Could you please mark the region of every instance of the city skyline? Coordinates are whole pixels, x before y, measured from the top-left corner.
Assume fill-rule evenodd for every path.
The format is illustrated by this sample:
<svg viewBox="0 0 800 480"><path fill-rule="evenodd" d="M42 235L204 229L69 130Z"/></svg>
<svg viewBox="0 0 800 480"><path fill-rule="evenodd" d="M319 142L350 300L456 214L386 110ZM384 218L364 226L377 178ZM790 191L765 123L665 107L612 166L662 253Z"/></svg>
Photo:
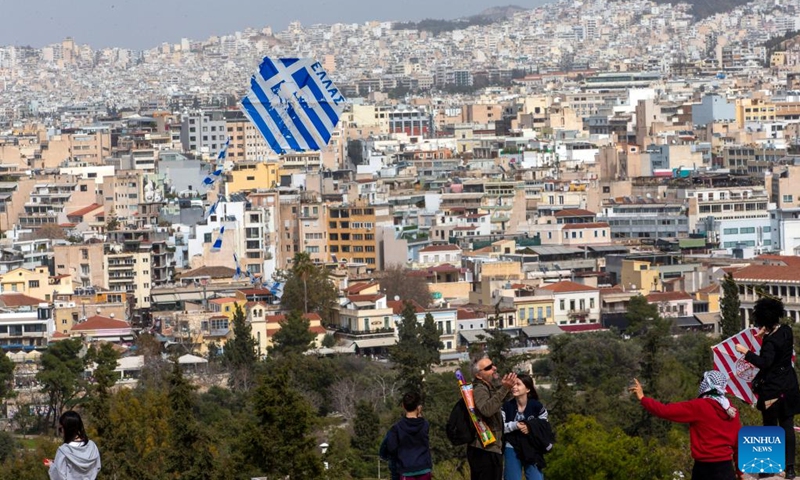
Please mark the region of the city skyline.
<svg viewBox="0 0 800 480"><path fill-rule="evenodd" d="M139 2L124 2L110 3L94 0L72 4L49 0L38 0L35 6L20 2L5 6L7 18L14 18L0 34L0 45L29 46L37 48L71 37L79 44L88 44L95 48L116 47L143 50L155 47L163 43L178 43L181 38L203 39L215 35L225 35L248 28L272 27L276 31L282 31L290 22L298 21L305 25L320 23L361 23L367 21L416 21L426 18L451 20L477 14L488 8L513 4L529 10L549 2L542 0L474 0L426 2L415 0L394 4L375 4L361 0L343 0L335 4L336 8L327 8L334 4L325 0L302 0L281 5L279 11L252 0L234 0L227 2L217 11L214 3L206 0L196 2L143 0Z"/></svg>

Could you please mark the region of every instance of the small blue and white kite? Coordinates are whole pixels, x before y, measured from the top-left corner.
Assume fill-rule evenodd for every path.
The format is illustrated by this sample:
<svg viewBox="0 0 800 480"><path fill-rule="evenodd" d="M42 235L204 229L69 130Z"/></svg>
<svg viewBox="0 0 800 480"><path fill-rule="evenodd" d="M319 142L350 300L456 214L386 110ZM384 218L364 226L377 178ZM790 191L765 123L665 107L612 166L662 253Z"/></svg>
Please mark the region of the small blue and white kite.
<svg viewBox="0 0 800 480"><path fill-rule="evenodd" d="M203 181L203 185L210 187L217 181L221 178L224 171L224 161L227 156L227 150L231 141L229 137L218 154L217 158L217 162L213 171L209 175L205 177Z"/></svg>
<svg viewBox="0 0 800 480"><path fill-rule="evenodd" d="M241 102L241 109L257 128L275 153L282 154L288 152L318 151L327 145L341 116L346 100L319 63L307 58L283 58L274 60L265 56L256 74L251 77L250 90Z"/></svg>
<svg viewBox="0 0 800 480"><path fill-rule="evenodd" d="M204 219L208 219L210 216L215 214L219 203L219 200L215 202L210 206L208 211L204 217Z"/></svg>
<svg viewBox="0 0 800 480"><path fill-rule="evenodd" d="M213 244L211 248L211 252L216 252L220 250L222 246L223 235L225 230L226 229L223 225L220 229L219 234L217 238Z"/></svg>

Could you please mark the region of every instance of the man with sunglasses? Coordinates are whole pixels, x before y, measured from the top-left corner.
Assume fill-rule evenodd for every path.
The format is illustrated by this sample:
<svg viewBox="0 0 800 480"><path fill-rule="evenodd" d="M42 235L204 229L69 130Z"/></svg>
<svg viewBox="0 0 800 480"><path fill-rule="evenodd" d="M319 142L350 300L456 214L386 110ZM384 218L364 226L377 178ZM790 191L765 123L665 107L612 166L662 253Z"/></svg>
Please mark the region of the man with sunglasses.
<svg viewBox="0 0 800 480"><path fill-rule="evenodd" d="M467 457L470 468L472 480L502 480L503 469L502 452L502 444L503 422L501 410L504 402L512 398L511 390L516 380L516 374L512 373L507 374L501 379L494 364L486 355L473 362L471 370L473 377L473 395L476 412L483 420L494 435L496 441L484 447L479 437L467 448Z"/></svg>

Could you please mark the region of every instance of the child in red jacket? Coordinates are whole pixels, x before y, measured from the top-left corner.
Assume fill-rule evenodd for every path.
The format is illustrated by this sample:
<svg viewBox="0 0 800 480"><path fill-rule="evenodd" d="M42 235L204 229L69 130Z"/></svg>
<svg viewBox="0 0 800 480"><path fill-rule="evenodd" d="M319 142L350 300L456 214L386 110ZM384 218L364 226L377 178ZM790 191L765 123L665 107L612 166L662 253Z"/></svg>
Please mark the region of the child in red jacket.
<svg viewBox="0 0 800 480"><path fill-rule="evenodd" d="M630 391L635 393L644 408L653 415L670 421L690 424L690 433L691 454L695 462L692 472L692 479L717 480L736 480L736 475L733 463L736 457L737 437L741 425L738 412L725 396L727 377L719 371L713 370L704 373L703 380L700 385L698 398L689 401L665 404L644 396L641 384L635 379Z"/></svg>

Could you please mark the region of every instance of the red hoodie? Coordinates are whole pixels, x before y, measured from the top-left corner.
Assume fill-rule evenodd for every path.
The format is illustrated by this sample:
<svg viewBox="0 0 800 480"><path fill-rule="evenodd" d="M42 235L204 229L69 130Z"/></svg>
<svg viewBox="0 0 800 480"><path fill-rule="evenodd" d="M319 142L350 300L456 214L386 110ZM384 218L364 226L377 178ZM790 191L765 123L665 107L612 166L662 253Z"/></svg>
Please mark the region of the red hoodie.
<svg viewBox="0 0 800 480"><path fill-rule="evenodd" d="M718 402L710 398L698 398L693 400L668 404L663 404L651 398L643 397L641 401L642 406L649 412L658 417L675 422L690 424L690 435L691 453L694 460L705 462L718 462L736 459L736 451L738 444L737 434L741 426L738 411L732 419Z"/></svg>

